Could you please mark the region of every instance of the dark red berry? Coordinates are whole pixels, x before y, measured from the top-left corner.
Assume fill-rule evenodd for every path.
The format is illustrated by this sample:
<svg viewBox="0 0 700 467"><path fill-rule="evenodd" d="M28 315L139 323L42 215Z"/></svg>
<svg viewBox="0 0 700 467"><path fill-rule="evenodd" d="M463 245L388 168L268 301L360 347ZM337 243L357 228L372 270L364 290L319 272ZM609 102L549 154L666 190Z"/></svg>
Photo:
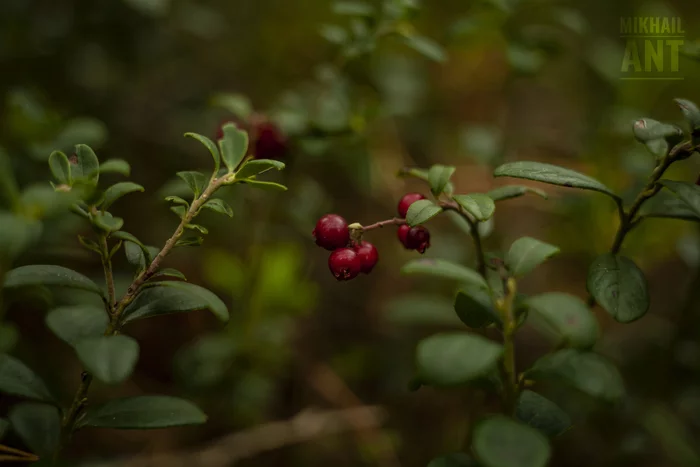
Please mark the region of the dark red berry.
<svg viewBox="0 0 700 467"><path fill-rule="evenodd" d="M411 227L406 224L403 224L399 226L397 233L399 239L405 248L409 249L407 242L407 237L409 230L410 232Z"/></svg>
<svg viewBox="0 0 700 467"><path fill-rule="evenodd" d="M278 126L271 122L267 121L262 121L254 123L255 143L255 157L258 159L281 159L286 155L288 147L286 136L281 131Z"/></svg>
<svg viewBox="0 0 700 467"><path fill-rule="evenodd" d="M361 272L362 266L362 262L359 255L351 248L339 248L332 252L329 257L328 264L330 270L336 279L340 281L353 279Z"/></svg>
<svg viewBox="0 0 700 467"><path fill-rule="evenodd" d="M430 233L425 227L421 226L411 227L407 234L406 243L407 248L417 250L420 254L424 253L426 249L430 246Z"/></svg>
<svg viewBox="0 0 700 467"><path fill-rule="evenodd" d="M398 207L398 213L400 218L405 218L410 205L419 200L425 199L425 196L419 193L410 193L403 196L399 202Z"/></svg>
<svg viewBox="0 0 700 467"><path fill-rule="evenodd" d="M329 214L320 218L315 228L312 233L315 239L317 245L330 251L347 246L350 240L348 224L344 218L336 214Z"/></svg>
<svg viewBox="0 0 700 467"><path fill-rule="evenodd" d="M377 263L379 258L377 248L372 244L363 240L360 245L355 245L354 250L360 259L361 263L361 273L369 274Z"/></svg>

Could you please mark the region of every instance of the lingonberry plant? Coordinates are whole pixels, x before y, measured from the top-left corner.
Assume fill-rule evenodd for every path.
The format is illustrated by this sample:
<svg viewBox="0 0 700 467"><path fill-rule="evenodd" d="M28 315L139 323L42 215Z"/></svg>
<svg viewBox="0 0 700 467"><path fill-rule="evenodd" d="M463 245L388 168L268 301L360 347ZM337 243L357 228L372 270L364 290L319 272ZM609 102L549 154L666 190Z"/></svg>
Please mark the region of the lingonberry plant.
<svg viewBox="0 0 700 467"><path fill-rule="evenodd" d="M562 382L590 396L607 401L615 401L625 394L623 380L613 363L591 350L601 334L592 309L597 303L616 320L625 323L639 319L647 312L650 303L645 276L633 260L621 254L625 238L645 219L655 217L700 220L700 187L690 182L674 181L661 178L673 163L687 159L700 145L700 110L691 102L678 99L677 103L691 126L690 138L677 126L646 119L637 120L633 126L634 135L657 157L657 163L642 191L629 203L598 180L569 169L549 164L523 161L507 163L495 169L494 176L516 178L604 193L615 203L619 214L619 226L609 251L598 256L590 266L587 279L588 303L568 293L548 292L528 297L518 292L518 281L560 251L557 247L529 237L519 238L504 252L485 250L478 226L494 216L497 203L529 193L547 197L544 192L527 186L506 185L485 193L457 194L450 179L456 167L435 165L428 169L404 169L400 175L422 179L428 184L433 200L416 193L406 194L398 204L399 217L364 226L357 223L349 225L337 215L329 215L320 220L316 230L317 243L321 235L332 232L336 242L318 245L338 248L331 256L331 270L338 279L354 278L360 268L352 250L363 244L363 233L378 227L397 224L399 238L405 246L422 252L427 247L428 233L422 224L445 212L467 227L474 245L476 260L475 269L443 259L419 259L411 261L402 268L402 273L429 275L453 280L459 284L454 302L455 313L467 327L474 329L497 328L502 336L500 343L473 332L449 332L430 336L418 344L416 354L417 374L413 386L450 387L477 383L489 387L501 397L502 413L488 416L476 424L472 431L471 452L455 453L435 459L430 466L543 467L550 459L550 439L570 429L571 418L553 402L532 389L541 381L552 380ZM516 368L515 335L526 321L554 340L554 350L540 357L530 368ZM325 230L330 218L333 228Z"/></svg>
<svg viewBox="0 0 700 467"><path fill-rule="evenodd" d="M180 271L163 267L164 258L176 248L200 244L208 229L193 222L204 208L233 217L232 208L223 199L213 197L221 187L240 183L266 189L287 189L277 183L259 180L259 176L270 170L285 168L281 161L256 158L256 153L248 151L248 134L232 124L225 124L217 144L204 136L192 133L186 135L199 141L208 149L214 159L214 170L210 176L194 171L177 173L193 193L191 200L169 195L166 199L181 222L161 249L148 246L122 228L124 221L110 212L112 205L125 195L145 190L133 182L120 182L101 190L98 186L101 174L113 172L128 176L130 171L128 163L122 160L110 160L100 163L90 146L78 145L70 158L58 150L49 156L49 165L55 180L53 184L55 191L77 194L72 211L91 225L94 232L93 238L79 237L80 244L98 256L104 271L104 288L79 272L57 265L27 265L8 271L3 286L6 290L30 287L61 287L86 291L100 298L102 306L65 306L54 309L46 316L46 324L51 331L73 348L84 369L72 401L61 401L49 390L40 377L17 358L0 354L0 391L38 402L20 402L9 411L9 422L30 449L41 458L56 459L76 430L89 427L149 429L204 423L206 415L190 402L170 396L146 395L113 400L101 405L90 404L89 389L94 379L108 385L120 384L130 376L139 358L139 346L136 340L124 334L124 327L135 320L171 313L208 309L219 319L227 322L229 315L227 307L214 293L187 281ZM127 260L135 269L133 280L121 297L117 295L111 258L121 249L125 251ZM6 447L19 460L36 460L36 456Z"/></svg>

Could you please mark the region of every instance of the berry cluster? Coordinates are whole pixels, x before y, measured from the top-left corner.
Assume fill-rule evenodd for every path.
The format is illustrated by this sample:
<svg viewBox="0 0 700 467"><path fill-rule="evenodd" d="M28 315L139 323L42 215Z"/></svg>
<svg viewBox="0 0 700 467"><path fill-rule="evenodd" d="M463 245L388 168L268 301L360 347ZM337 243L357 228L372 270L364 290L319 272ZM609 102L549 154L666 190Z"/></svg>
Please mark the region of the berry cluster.
<svg viewBox="0 0 700 467"><path fill-rule="evenodd" d="M430 245L430 233L424 226L409 227L406 223L405 218L409 207L413 202L426 198L422 195L417 193L405 194L400 201L398 207L399 217L364 227L359 224L348 225L347 221L342 217L336 214L327 214L319 219L312 233L317 245L332 252L328 261L329 269L336 279L340 281L353 279L361 273L369 274L377 263L379 258L377 249L374 245L362 239L362 233L375 227L382 227L388 224L398 225L398 238L406 249L416 250L422 254Z"/></svg>

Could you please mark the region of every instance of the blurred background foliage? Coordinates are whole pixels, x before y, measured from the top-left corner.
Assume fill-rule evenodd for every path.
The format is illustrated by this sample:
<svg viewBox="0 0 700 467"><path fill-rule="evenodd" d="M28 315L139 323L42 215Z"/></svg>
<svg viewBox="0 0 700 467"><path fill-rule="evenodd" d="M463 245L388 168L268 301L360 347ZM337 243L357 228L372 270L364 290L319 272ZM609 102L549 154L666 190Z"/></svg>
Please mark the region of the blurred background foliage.
<svg viewBox="0 0 700 467"><path fill-rule="evenodd" d="M142 343L142 356L134 378L124 388L95 387L94 399L146 392L187 394L211 416L205 427L161 432L80 432L68 456L87 461L193 449L230 433L289 418L309 408L340 409L362 404L383 406L386 419L351 433L320 436L306 443L267 449L241 465L425 465L434 455L464 449L470 424L495 403L480 389L409 392L415 341L430 332L460 325L452 308L451 288L439 282L401 278L397 271L413 254L402 249L391 230L373 232L369 239L378 246L381 260L373 275L338 284L327 271L326 256L313 245L310 233L318 216L336 211L351 221L369 223L392 216L401 193L423 189L417 182L395 177L400 167L445 163L459 167L454 179L458 192L484 192L499 184L489 173L500 162L519 159L556 163L590 174L622 193L636 194L654 164L654 157L632 138L631 121L644 116L683 124L671 98L684 97L698 102L700 8L690 1L439 0L389 0L382 2L183 0L3 0L0 6L0 270L27 263L62 263L98 277L101 267L76 242L83 225L66 211L72 197L51 190L46 161L51 150L71 151L75 143L89 143L103 159L122 158L132 163L134 180L148 188L137 201L120 207L128 229L149 244L160 244L175 226L160 193L172 193L174 172L209 164L209 155L181 135L190 130L213 137L220 123L255 112L268 116L290 137L284 194L232 188L222 195L236 211L233 222L205 214L210 233L204 246L178 252L167 261L229 302L232 320L223 330L205 313L158 318L133 325L133 333ZM605 335L596 348L621 364L629 395L617 406L600 406L579 394L544 388L576 420L576 426L556 441L553 466L688 466L700 463L700 273L700 235L694 224L652 219L639 227L624 247L644 269L651 284L652 312L639 322L622 326L599 312ZM616 228L615 206L606 197L547 187L550 200L527 196L500 205L486 243L494 251L525 234L561 246L563 253L521 284L524 291L559 290L585 296L585 270L594 255L608 249ZM75 389L80 370L68 347L46 331L43 316L53 306L86 298L46 293L18 299L6 295L0 314L0 351L17 353L67 397ZM681 66L682 81L623 81L618 78L624 49L619 18L631 16L680 16L687 34ZM472 261L470 242L458 228L443 220L435 222L430 256ZM533 332L522 332L518 360L527 365L551 345ZM693 181L700 168L694 157L673 169L672 177ZM120 257L118 284L128 285L126 262ZM0 417L12 400L0 395Z"/></svg>

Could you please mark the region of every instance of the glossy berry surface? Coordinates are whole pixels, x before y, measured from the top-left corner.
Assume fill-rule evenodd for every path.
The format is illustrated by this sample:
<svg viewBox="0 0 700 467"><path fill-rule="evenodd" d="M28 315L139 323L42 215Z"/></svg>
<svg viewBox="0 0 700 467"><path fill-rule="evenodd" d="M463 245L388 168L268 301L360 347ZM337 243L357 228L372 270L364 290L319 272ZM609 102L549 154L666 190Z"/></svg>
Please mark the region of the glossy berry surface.
<svg viewBox="0 0 700 467"><path fill-rule="evenodd" d="M405 248L409 249L409 247L407 243L407 237L409 230L410 232L411 227L405 224L398 226L398 228L397 235L399 240L403 245Z"/></svg>
<svg viewBox="0 0 700 467"><path fill-rule="evenodd" d="M317 245L330 251L347 246L350 239L348 225L344 218L336 214L329 214L320 218L315 228L312 233L315 239Z"/></svg>
<svg viewBox="0 0 700 467"><path fill-rule="evenodd" d="M406 242L405 244L407 248L416 250L420 253L424 253L426 249L430 246L430 233L425 227L421 226L411 227L407 234Z"/></svg>
<svg viewBox="0 0 700 467"><path fill-rule="evenodd" d="M351 248L339 248L332 252L329 257L328 263L330 271L338 281L350 280L356 277L362 270L362 262L359 255Z"/></svg>
<svg viewBox="0 0 700 467"><path fill-rule="evenodd" d="M360 259L361 263L361 273L369 274L378 262L379 257L377 249L374 245L366 241L362 241L360 245L355 246L354 250Z"/></svg>
<svg viewBox="0 0 700 467"><path fill-rule="evenodd" d="M410 205L419 200L426 199L422 194L418 193L408 193L402 197L398 204L398 211L399 217L404 218L406 217Z"/></svg>

